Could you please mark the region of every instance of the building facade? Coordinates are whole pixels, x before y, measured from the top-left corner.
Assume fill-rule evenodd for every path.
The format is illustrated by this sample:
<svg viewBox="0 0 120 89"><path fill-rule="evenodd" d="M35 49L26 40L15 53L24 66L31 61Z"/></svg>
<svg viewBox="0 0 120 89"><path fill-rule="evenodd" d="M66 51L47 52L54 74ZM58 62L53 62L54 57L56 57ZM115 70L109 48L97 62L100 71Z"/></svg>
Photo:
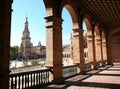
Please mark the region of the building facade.
<svg viewBox="0 0 120 89"><path fill-rule="evenodd" d="M72 33L70 39L70 44L64 45L62 48L62 53L63 55L62 62L64 66L73 65L74 64L73 59L73 38L74 40ZM83 37L84 43L83 41L84 45L83 43L84 47L84 57L85 63L88 63L89 62L88 57L88 53L87 40L87 31L84 31L83 33Z"/></svg>

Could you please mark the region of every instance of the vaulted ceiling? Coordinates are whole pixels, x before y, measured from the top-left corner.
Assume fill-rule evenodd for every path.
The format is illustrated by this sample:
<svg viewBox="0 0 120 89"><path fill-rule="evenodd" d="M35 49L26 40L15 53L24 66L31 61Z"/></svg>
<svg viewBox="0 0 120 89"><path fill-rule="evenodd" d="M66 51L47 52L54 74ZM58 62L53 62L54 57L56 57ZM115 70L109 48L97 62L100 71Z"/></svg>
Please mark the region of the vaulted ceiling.
<svg viewBox="0 0 120 89"><path fill-rule="evenodd" d="M84 8L85 11L92 16L92 17L106 28L115 27L120 26L120 0L76 0L76 1L81 8Z"/></svg>

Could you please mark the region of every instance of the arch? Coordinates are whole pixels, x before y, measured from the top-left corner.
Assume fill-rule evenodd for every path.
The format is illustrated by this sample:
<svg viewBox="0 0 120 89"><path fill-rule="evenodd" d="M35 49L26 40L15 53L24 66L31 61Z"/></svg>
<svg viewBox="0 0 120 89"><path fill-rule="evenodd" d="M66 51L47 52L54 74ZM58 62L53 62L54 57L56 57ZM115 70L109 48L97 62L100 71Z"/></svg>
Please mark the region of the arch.
<svg viewBox="0 0 120 89"><path fill-rule="evenodd" d="M82 55L84 51L83 47L84 48L83 46L82 48L83 44L83 30L81 29L82 25L82 21L81 18L77 5L74 0L63 0L61 3L60 12L61 10L60 17L62 12L62 11L64 7L68 10L71 16L73 25L72 27L73 33L73 39L72 37L73 45L72 43L73 47L73 63L76 64L80 64L81 66L80 67L81 71L79 72L84 73L85 73L84 62L85 64L84 59L84 55ZM77 54L75 53L78 52ZM79 51L80 50L82 51Z"/></svg>
<svg viewBox="0 0 120 89"><path fill-rule="evenodd" d="M68 10L71 16L73 24L73 29L75 29L81 27L79 23L79 18L80 20L79 15L76 5L73 1L70 1L70 2L66 0L63 0L61 4L60 11L60 17L62 17L62 11L64 7Z"/></svg>
<svg viewBox="0 0 120 89"><path fill-rule="evenodd" d="M43 0L46 8L46 18L48 16L52 16L53 14L53 8L51 7L53 7L51 2L48 0Z"/></svg>
<svg viewBox="0 0 120 89"><path fill-rule="evenodd" d="M93 60L93 40L92 36L93 38L92 30L92 26L91 19L89 15L85 13L82 18L82 22L84 22L81 24L85 23L87 30L83 32L85 33L83 34L84 36L84 57L86 60L84 61L88 62L92 62ZM86 58L86 54L87 50L89 54L88 58Z"/></svg>
<svg viewBox="0 0 120 89"><path fill-rule="evenodd" d="M84 14L83 18L82 18L86 25L87 29L87 33L88 35L92 35L92 26L91 22L92 24L90 16L86 14Z"/></svg>

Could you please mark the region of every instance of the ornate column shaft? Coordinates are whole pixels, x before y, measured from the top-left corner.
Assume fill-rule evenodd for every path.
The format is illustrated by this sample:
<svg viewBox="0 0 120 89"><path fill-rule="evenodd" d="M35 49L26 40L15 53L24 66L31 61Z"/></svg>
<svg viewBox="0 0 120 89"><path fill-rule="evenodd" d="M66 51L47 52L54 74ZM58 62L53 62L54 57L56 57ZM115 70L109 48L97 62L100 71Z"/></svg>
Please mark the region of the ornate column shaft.
<svg viewBox="0 0 120 89"><path fill-rule="evenodd" d="M87 41L88 45L88 60L89 62L93 62L93 66L95 70L96 68L96 57L95 46L95 42L94 38L96 38L92 35L88 35L87 37L88 41L87 39L88 43Z"/></svg>
<svg viewBox="0 0 120 89"><path fill-rule="evenodd" d="M73 33L74 31L73 36L73 62L76 64L80 64L81 75L82 74L86 73L85 72L85 70L84 63L85 63L84 60L84 47L83 34L83 30L82 30L78 28L79 29L73 29Z"/></svg>
<svg viewBox="0 0 120 89"><path fill-rule="evenodd" d="M46 20L46 66L49 67L53 67L53 82L55 83L59 83L64 81L62 71L62 65L63 67L62 60L62 25L61 27L62 23L62 20L59 18L53 16L50 16L45 18Z"/></svg>
<svg viewBox="0 0 120 89"><path fill-rule="evenodd" d="M11 21L11 12L12 12L11 8L12 0L2 0L0 3L0 14L1 12L0 17L0 89L9 89L9 71L10 73L9 69L10 49L10 37Z"/></svg>

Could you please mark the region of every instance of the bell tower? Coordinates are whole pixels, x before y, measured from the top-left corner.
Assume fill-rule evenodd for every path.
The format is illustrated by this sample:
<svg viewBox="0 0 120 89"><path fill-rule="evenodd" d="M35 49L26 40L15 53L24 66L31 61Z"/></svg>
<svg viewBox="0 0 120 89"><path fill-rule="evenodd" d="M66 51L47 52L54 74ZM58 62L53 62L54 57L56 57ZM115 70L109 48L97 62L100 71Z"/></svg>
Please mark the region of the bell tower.
<svg viewBox="0 0 120 89"><path fill-rule="evenodd" d="M31 53L32 48L31 37L30 39L30 34L28 26L29 22L28 24L28 18L26 17L25 27L24 28L22 40L21 47L21 51L22 55L26 58L29 58Z"/></svg>

